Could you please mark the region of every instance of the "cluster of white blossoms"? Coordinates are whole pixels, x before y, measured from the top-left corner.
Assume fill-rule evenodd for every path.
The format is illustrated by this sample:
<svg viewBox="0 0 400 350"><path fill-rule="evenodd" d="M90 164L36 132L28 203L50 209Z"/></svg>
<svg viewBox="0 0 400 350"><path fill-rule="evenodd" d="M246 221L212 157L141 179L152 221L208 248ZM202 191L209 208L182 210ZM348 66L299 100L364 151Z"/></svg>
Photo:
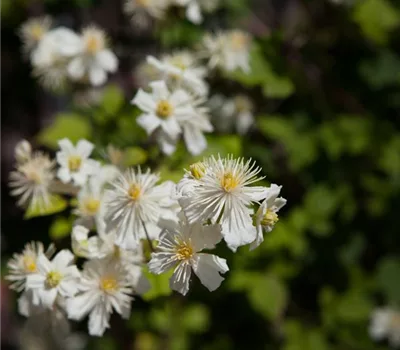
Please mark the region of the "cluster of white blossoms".
<svg viewBox="0 0 400 350"><path fill-rule="evenodd" d="M96 26L89 26L82 29L81 33L76 33L72 30L63 26L52 28L51 26L52 20L47 16L42 18L34 18L29 20L23 24L20 30L20 36L24 44L24 51L29 55L31 63L33 67L33 74L38 77L44 86L51 89L61 89L66 87L68 83L73 82L98 86L104 84L107 79L107 74L115 72L118 66L118 60L116 56L107 46L107 38L105 32Z"/></svg>
<svg viewBox="0 0 400 350"><path fill-rule="evenodd" d="M172 269L173 273L170 279L170 288L184 295L189 292L193 272L204 286L211 291L217 290L224 278L220 276L229 270L226 260L210 252L223 240L233 252L240 246L249 244L252 250L263 241L263 234L272 230L278 219L278 212L287 201L279 196L281 187L274 184L268 187L252 185L263 178L258 176L261 170L251 160L211 157L191 165L179 182L165 181L160 183L160 175L137 168L121 168L92 159L93 144L81 139L75 146L69 139L61 139L59 143L60 149L56 155L56 161L41 153L33 153L28 141L22 141L16 148L17 169L12 175L13 194L20 196L21 202L45 203L53 193L75 197L75 219L71 234L71 249L62 249L56 253L52 245L46 252L41 242L28 243L22 253L14 255L8 264L9 272L5 278L11 282L10 287L21 293L18 304L19 312L29 318L52 311L67 319L80 321L88 316L89 335L101 336L110 325L110 316L114 311L124 318L129 318L133 295L146 293L151 287L144 274L144 268L154 274L160 274ZM167 85L154 86L156 95L167 99ZM151 248L151 258L146 261L145 247ZM77 259L85 259L85 263L77 265ZM151 107L152 98L143 101ZM177 110L184 107L174 105Z"/></svg>
<svg viewBox="0 0 400 350"><path fill-rule="evenodd" d="M389 307L379 308L374 311L371 318L371 322L369 330L370 335L374 340L379 341L387 339L390 345L394 348L400 347L400 311Z"/></svg>
<svg viewBox="0 0 400 350"><path fill-rule="evenodd" d="M203 13L209 13L214 12L220 5L220 0L125 0L123 8L125 13L131 18L133 24L138 27L147 27L151 22L151 20L161 20L165 18L168 10L173 7L178 7L185 8L185 14L187 19L194 24L199 24L203 22Z"/></svg>

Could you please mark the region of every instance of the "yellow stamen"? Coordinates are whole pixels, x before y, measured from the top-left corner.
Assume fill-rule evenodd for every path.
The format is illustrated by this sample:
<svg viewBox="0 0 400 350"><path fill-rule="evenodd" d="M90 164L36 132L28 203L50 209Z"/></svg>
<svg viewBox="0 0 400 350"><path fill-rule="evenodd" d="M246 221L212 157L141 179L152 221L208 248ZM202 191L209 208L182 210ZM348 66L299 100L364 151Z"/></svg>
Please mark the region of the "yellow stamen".
<svg viewBox="0 0 400 350"><path fill-rule="evenodd" d="M193 248L190 243L191 242L185 242L178 239L178 244L176 248L176 258L179 260L186 260L190 259L193 255Z"/></svg>
<svg viewBox="0 0 400 350"><path fill-rule="evenodd" d="M221 185L226 192L229 192L233 190L238 186L239 182L236 176L235 176L230 172L226 172L222 177L221 181Z"/></svg>
<svg viewBox="0 0 400 350"><path fill-rule="evenodd" d="M190 165L190 171L193 177L197 179L198 179L202 178L205 172L205 167L204 163L200 162L193 163L195 164Z"/></svg>
<svg viewBox="0 0 400 350"><path fill-rule="evenodd" d="M135 2L135 6L136 5L140 7L147 7L149 4L149 0L136 0Z"/></svg>
<svg viewBox="0 0 400 350"><path fill-rule="evenodd" d="M243 33L237 32L236 32L231 35L231 40L232 48L235 50L241 50L246 47L249 41L249 39L247 35Z"/></svg>
<svg viewBox="0 0 400 350"><path fill-rule="evenodd" d="M82 158L80 156L76 155L73 155L69 157L68 162L68 166L70 170L70 171L75 172L79 170L81 166L82 162Z"/></svg>
<svg viewBox="0 0 400 350"><path fill-rule="evenodd" d="M45 32L45 31L42 25L38 23L37 23L33 25L31 29L31 33L32 37L35 41L39 41L43 36Z"/></svg>
<svg viewBox="0 0 400 350"><path fill-rule="evenodd" d="M266 226L272 226L276 224L279 221L278 214L270 209L267 209L266 213L265 213L263 218L261 222L261 225Z"/></svg>
<svg viewBox="0 0 400 350"><path fill-rule="evenodd" d="M86 49L88 53L94 54L98 52L102 47L101 43L98 38L94 35L89 35L86 40Z"/></svg>
<svg viewBox="0 0 400 350"><path fill-rule="evenodd" d="M116 279L114 277L110 276L106 276L102 278L100 282L100 287L103 291L107 293L111 293L117 290L118 288L118 283Z"/></svg>
<svg viewBox="0 0 400 350"><path fill-rule="evenodd" d="M84 205L85 211L92 215L93 215L97 213L100 206L100 200L93 198L89 198L85 200Z"/></svg>
<svg viewBox="0 0 400 350"><path fill-rule="evenodd" d="M51 271L47 274L46 279L46 281L45 281L48 288L55 288L61 282L62 276L58 271Z"/></svg>
<svg viewBox="0 0 400 350"><path fill-rule="evenodd" d="M159 101L156 109L156 113L158 117L163 118L167 118L171 116L174 110L173 106L166 100L162 100L160 101Z"/></svg>
<svg viewBox="0 0 400 350"><path fill-rule="evenodd" d="M135 201L139 199L141 194L141 189L139 185L137 184L132 184L129 189L128 192L129 197L133 200Z"/></svg>
<svg viewBox="0 0 400 350"><path fill-rule="evenodd" d="M34 257L30 256L24 256L23 258L23 262L26 273L27 272L31 273L36 272L37 268L36 264L36 260Z"/></svg>

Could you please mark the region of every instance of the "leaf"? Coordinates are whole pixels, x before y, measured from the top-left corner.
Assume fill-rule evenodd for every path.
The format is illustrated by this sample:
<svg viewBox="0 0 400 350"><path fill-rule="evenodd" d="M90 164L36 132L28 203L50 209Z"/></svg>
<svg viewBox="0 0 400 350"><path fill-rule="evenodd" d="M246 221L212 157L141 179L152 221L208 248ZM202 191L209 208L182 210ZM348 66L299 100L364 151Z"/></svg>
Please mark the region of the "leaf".
<svg viewBox="0 0 400 350"><path fill-rule="evenodd" d="M167 296L172 294L172 291L169 285L169 280L173 273L173 268L171 271L158 275L152 274L146 269L143 270L145 276L147 277L151 285L150 290L141 297L145 300L149 301L157 298L163 296Z"/></svg>
<svg viewBox="0 0 400 350"><path fill-rule="evenodd" d="M400 259L392 257L384 257L380 262L378 266L377 273L377 280L388 301L392 303L400 303Z"/></svg>
<svg viewBox="0 0 400 350"><path fill-rule="evenodd" d="M366 36L377 44L385 44L387 41L389 33L398 26L400 19L400 13L393 7L389 1L385 0L365 0L358 2L354 9L353 18L359 25Z"/></svg>
<svg viewBox="0 0 400 350"><path fill-rule="evenodd" d="M34 217L51 215L62 211L66 209L68 203L65 199L58 195L52 195L49 200L49 205L45 206L39 205L36 206L30 205L25 213L24 218L25 219L29 219Z"/></svg>
<svg viewBox="0 0 400 350"><path fill-rule="evenodd" d="M66 237L70 235L72 228L72 222L66 218L62 217L60 217L55 219L50 227L49 232L50 238L54 240L58 240Z"/></svg>
<svg viewBox="0 0 400 350"><path fill-rule="evenodd" d="M37 139L38 142L50 148L57 149L58 147L58 141L63 138L66 138L70 139L72 143L75 143L81 139L89 139L91 135L91 127L88 121L83 117L77 114L71 113L59 113L55 118L53 124L43 130L38 134Z"/></svg>
<svg viewBox="0 0 400 350"><path fill-rule="evenodd" d="M124 154L123 163L125 167L129 167L138 165L142 164L146 162L148 157L147 152L143 149L139 147L129 147L124 150Z"/></svg>
<svg viewBox="0 0 400 350"><path fill-rule="evenodd" d="M200 304L194 304L186 308L182 316L182 324L184 328L191 332L196 333L202 333L206 331L208 327L209 323L209 317L210 319L209 310L204 305Z"/></svg>
<svg viewBox="0 0 400 350"><path fill-rule="evenodd" d="M215 156L219 154L223 157L231 154L236 157L240 156L242 153L242 146L241 137L238 135L220 135L216 136L210 136L208 142L208 146L203 155L204 157L213 155Z"/></svg>
<svg viewBox="0 0 400 350"><path fill-rule="evenodd" d="M105 112L106 115L110 117L115 117L115 115L120 109L124 103L125 99L122 89L115 85L108 85L105 89L100 107L101 107L100 111Z"/></svg>

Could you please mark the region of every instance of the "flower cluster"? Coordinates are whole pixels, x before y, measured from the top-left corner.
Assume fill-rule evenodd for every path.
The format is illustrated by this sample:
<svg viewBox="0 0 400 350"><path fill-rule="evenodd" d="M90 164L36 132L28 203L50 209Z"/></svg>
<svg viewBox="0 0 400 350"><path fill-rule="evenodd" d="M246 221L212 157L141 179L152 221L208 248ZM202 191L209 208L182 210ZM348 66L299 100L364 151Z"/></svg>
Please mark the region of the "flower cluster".
<svg viewBox="0 0 400 350"><path fill-rule="evenodd" d="M207 158L190 166L180 181L176 184L170 181L159 183L160 177L149 170L129 168L123 169L91 159L93 144L85 140L80 140L75 147L68 138L59 141L60 150L56 155L56 161L41 153L32 153L30 144L23 140L16 148L17 170L12 173L13 194L21 196L20 202L45 203L51 195L50 189L59 195L63 193L76 198L75 220L71 235L71 250L64 249L55 254L53 245L46 252L41 242L28 243L20 254L15 254L8 263L9 273L6 278L12 282L10 288L22 293L18 302L20 314L30 317L46 310L55 310L71 320L81 320L89 314L89 335L101 336L108 327L110 315L115 312L125 318L129 317L133 295L146 293L151 287L143 272L146 267L150 273L161 274L173 268L173 273L170 279L170 288L184 295L188 293L193 272L204 286L212 291L218 288L224 279L221 275L229 270L226 260L210 252L223 239L234 252L240 246L250 244L250 249L257 247L263 240L263 232L270 232L278 220L278 211L287 201L279 196L281 187L273 184L269 187L252 185L263 178L257 176L261 170L250 160L215 157ZM154 240L158 242L156 248L151 248L151 258L146 262L144 251L146 245L152 247ZM14 179L29 175L32 179L18 182ZM77 259L86 259L80 270L76 264ZM40 177L48 180L39 182L34 180Z"/></svg>
<svg viewBox="0 0 400 350"><path fill-rule="evenodd" d="M200 24L203 20L202 12L210 13L215 11L219 6L220 0L126 0L123 7L124 11L131 19L133 24L138 27L145 27L150 24L152 19L159 20L164 19L168 10L172 7L178 7L185 8L186 19L195 24Z"/></svg>
<svg viewBox="0 0 400 350"><path fill-rule="evenodd" d="M98 86L106 82L107 77L107 73L112 73L116 71L118 66L118 60L116 56L107 46L107 38L104 31L94 26L90 26L82 29L81 33L76 33L70 29L62 26L53 28L51 26L51 18L47 17L30 19L20 28L20 35L24 45L24 50L29 55L31 63L33 67L33 75L38 76L44 87L52 89L62 89L66 87L68 83L73 82Z"/></svg>

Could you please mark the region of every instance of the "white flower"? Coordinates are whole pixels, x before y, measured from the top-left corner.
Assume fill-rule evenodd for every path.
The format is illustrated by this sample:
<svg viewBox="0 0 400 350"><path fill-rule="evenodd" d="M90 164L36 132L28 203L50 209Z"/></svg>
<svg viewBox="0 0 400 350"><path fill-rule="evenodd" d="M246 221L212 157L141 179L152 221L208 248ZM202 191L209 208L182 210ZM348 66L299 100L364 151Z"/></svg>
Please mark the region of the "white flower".
<svg viewBox="0 0 400 350"><path fill-rule="evenodd" d="M387 308L378 308L373 312L370 326L369 331L371 337L375 340L381 340L387 338L392 347L400 347L400 312L390 308L386 307Z"/></svg>
<svg viewBox="0 0 400 350"><path fill-rule="evenodd" d="M106 212L105 219L107 226L107 231L116 230L117 239L115 243L125 249L135 249L142 238L146 238L145 226L150 238L154 239L158 237L160 230L156 225L160 217L164 215L168 215L175 203L172 199L172 195L175 189L175 185L171 182L167 181L160 185L156 186L156 184L159 180L159 176L151 173L149 170L143 174L140 167L136 173L133 169L128 169L125 173L120 175L115 181L111 183L112 188L106 191Z"/></svg>
<svg viewBox="0 0 400 350"><path fill-rule="evenodd" d="M278 221L279 220L277 212L286 204L286 199L280 197L278 198L282 186L279 186L275 184L271 184L266 197L260 206L255 215L255 221L257 233L257 237L255 241L251 244L250 248L253 249L259 246L264 240L263 235L263 231L270 232Z"/></svg>
<svg viewBox="0 0 400 350"><path fill-rule="evenodd" d="M51 19L48 15L43 17L33 18L30 19L22 25L19 31L19 34L23 43L24 51L28 52L35 48L43 37L49 30L51 26Z"/></svg>
<svg viewBox="0 0 400 350"><path fill-rule="evenodd" d="M126 14L131 17L131 22L140 28L147 27L150 23L151 18L160 19L164 17L165 11L168 5L168 1L164 0L125 0L123 9Z"/></svg>
<svg viewBox="0 0 400 350"><path fill-rule="evenodd" d="M82 35L79 42L76 47L78 54L69 63L67 69L70 78L74 80L82 80L86 77L94 87L103 84L107 78L107 72L113 73L117 70L118 64L118 59L112 51L106 47L106 37L104 31L96 27L92 26L86 28L82 31Z"/></svg>
<svg viewBox="0 0 400 350"><path fill-rule="evenodd" d="M25 289L25 285L26 277L38 271L37 262L38 256L45 254L50 257L54 251L54 246L50 246L45 253L43 244L40 242L36 242L32 241L32 242L26 244L22 253L18 254L17 253L13 254L12 258L8 261L7 265L9 272L5 279L12 282L10 288L20 292Z"/></svg>
<svg viewBox="0 0 400 350"><path fill-rule="evenodd" d="M171 154L175 148L174 146L182 130L179 124L178 120L196 114L192 104L192 99L190 95L183 90L179 89L171 93L168 89L164 81L158 81L150 84L152 90L151 94L147 93L140 89L132 101L132 103L138 106L144 113L138 117L137 121L139 125L143 127L149 135L158 131L157 135L158 141L164 153Z"/></svg>
<svg viewBox="0 0 400 350"><path fill-rule="evenodd" d="M61 150L56 155L57 161L60 166L57 174L59 179L64 183L67 183L73 180L74 184L81 186L86 182L88 176L96 173L99 169L99 163L89 158L89 157L92 152L94 145L86 140L79 140L75 148L69 139L64 138L58 142Z"/></svg>
<svg viewBox="0 0 400 350"><path fill-rule="evenodd" d="M165 55L159 60L152 56L147 56L147 62L159 70L160 74L165 78L169 86L176 88L184 88L198 95L205 96L208 92L208 86L204 80L207 72L206 68L199 65L194 55L188 51L179 51L169 55Z"/></svg>
<svg viewBox="0 0 400 350"><path fill-rule="evenodd" d="M250 56L250 49L251 39L248 33L237 30L233 30L231 31L221 32L215 35L207 34L203 40L203 44L207 57L210 57L209 66L212 68L218 67L228 71L233 71L239 68L248 73L250 70L249 60Z"/></svg>
<svg viewBox="0 0 400 350"><path fill-rule="evenodd" d="M203 16L202 15L201 10L208 12L213 12L217 8L219 4L219 0L173 0L177 5L186 7L186 16L188 20L196 24L200 24L203 20Z"/></svg>
<svg viewBox="0 0 400 350"><path fill-rule="evenodd" d="M133 291L131 286L126 277L126 271L119 263L111 263L107 260L99 260L95 259L85 263L79 287L81 293L74 297L67 300L67 311L69 319L79 320L83 319L89 313L89 335L101 336L104 332L106 328L109 328L109 319L113 309L125 319L129 318L132 298L130 295Z"/></svg>
<svg viewBox="0 0 400 350"><path fill-rule="evenodd" d="M133 74L133 78L135 85L135 86L144 88L148 86L151 82L155 81L160 80L163 78L161 75L159 70L153 65L147 62L147 60L143 60L134 70Z"/></svg>
<svg viewBox="0 0 400 350"><path fill-rule="evenodd" d="M204 222L209 219L214 223L220 223L222 226L222 233L226 242L231 249L235 251L237 247L243 245L253 242L256 237L256 230L252 223L250 205L254 202L258 202L266 197L267 191L266 187L256 186L248 186L262 179L256 176L262 169L255 166L251 159L245 162L243 158L234 159L231 157L221 159L220 157L217 158L211 157L202 162L204 170L199 177L190 180L186 179L184 188L188 191L182 193L180 203L187 218L190 223L199 222Z"/></svg>
<svg viewBox="0 0 400 350"><path fill-rule="evenodd" d="M14 151L15 158L18 164L21 165L25 163L31 159L32 153L32 149L31 145L28 141L24 140L20 140L17 144Z"/></svg>
<svg viewBox="0 0 400 350"><path fill-rule="evenodd" d="M181 224L175 228L171 227L162 232L156 253L152 253L152 257L149 263L149 268L152 273L161 274L174 267L174 272L170 280L170 287L175 290L184 295L189 291L189 283L192 269L198 277L203 285L207 287L211 292L219 287L224 278L220 276L220 273L226 273L229 269L225 260L215 255L204 253L199 253L204 249L213 249L222 238L220 225L213 225L205 226L200 223L192 224Z"/></svg>
<svg viewBox="0 0 400 350"><path fill-rule="evenodd" d="M50 192L50 186L54 178L54 162L50 160L48 156L40 152L34 152L30 159L21 164L17 165L16 171L12 171L10 174L10 180L9 184L12 189L11 195L20 197L17 204L22 207L28 207L28 209L37 210L42 212L51 206L55 197Z"/></svg>
<svg viewBox="0 0 400 350"><path fill-rule="evenodd" d="M53 305L58 295L65 297L73 297L76 293L80 274L76 266L72 264L74 259L74 255L70 251L65 249L59 252L51 261L43 254L37 258L37 271L34 273L27 276L26 283L26 288L34 290L38 293L41 303L45 307L52 308Z"/></svg>

